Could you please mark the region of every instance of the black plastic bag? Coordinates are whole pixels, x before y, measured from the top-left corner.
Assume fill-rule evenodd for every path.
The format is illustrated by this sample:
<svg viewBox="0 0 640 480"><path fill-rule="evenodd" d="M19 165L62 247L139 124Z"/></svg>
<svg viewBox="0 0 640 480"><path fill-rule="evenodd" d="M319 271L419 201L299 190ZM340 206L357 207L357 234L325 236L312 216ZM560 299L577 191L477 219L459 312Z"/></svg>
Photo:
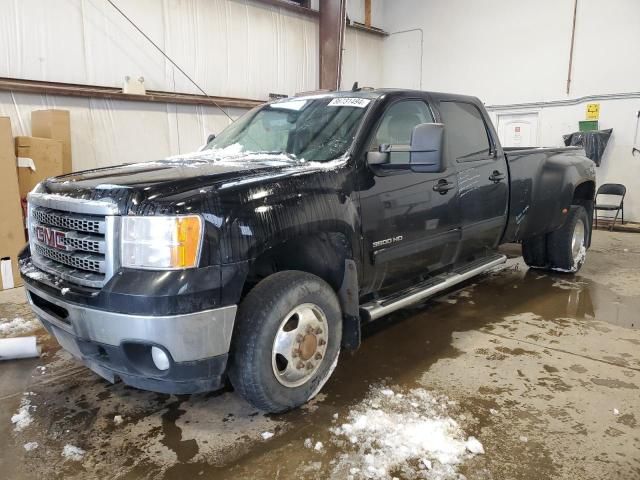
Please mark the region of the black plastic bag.
<svg viewBox="0 0 640 480"><path fill-rule="evenodd" d="M565 146L577 146L585 148L586 156L589 158L598 166L600 166L604 152L613 129L608 129L606 130L602 130L582 132L576 132L567 135L563 135Z"/></svg>

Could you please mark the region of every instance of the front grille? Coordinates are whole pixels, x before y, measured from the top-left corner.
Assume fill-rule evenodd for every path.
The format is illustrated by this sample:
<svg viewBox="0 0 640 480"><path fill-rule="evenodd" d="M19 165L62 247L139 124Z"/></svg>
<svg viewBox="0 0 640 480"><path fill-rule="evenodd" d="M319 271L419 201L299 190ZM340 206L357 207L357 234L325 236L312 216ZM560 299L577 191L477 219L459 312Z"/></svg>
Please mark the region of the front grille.
<svg viewBox="0 0 640 480"><path fill-rule="evenodd" d="M34 241L35 253L55 261L75 268L87 271L103 273L105 272L104 257L91 254L65 253L55 249L46 247Z"/></svg>
<svg viewBox="0 0 640 480"><path fill-rule="evenodd" d="M33 212L32 219L39 223L52 226L64 228L69 230L92 233L105 233L105 223L104 219L94 218L86 218L85 216L43 208L36 208Z"/></svg>
<svg viewBox="0 0 640 480"><path fill-rule="evenodd" d="M100 237L87 235L79 237L68 234L64 239L64 244L69 250L90 252L95 253L105 253L105 244L104 239Z"/></svg>
<svg viewBox="0 0 640 480"><path fill-rule="evenodd" d="M70 282L85 286L101 288L113 274L116 261L112 250L115 234L115 217L95 213L103 209L104 201L99 205L91 205L91 202L73 203L63 197L57 197L53 203L49 197L29 194L29 231L32 260L35 266L47 272L58 276ZM80 213L88 209L92 213ZM68 202L69 211L64 209Z"/></svg>

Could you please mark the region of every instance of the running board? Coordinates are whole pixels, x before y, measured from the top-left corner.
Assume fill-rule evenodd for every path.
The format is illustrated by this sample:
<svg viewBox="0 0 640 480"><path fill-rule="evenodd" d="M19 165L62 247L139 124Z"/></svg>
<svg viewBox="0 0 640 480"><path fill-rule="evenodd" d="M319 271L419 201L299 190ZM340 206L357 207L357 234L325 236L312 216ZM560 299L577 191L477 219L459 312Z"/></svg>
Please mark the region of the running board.
<svg viewBox="0 0 640 480"><path fill-rule="evenodd" d="M467 264L451 272L437 276L401 291L388 296L367 303L360 306L361 317L365 321L375 320L396 310L403 308L421 301L455 285L471 278L505 262L508 258L503 255L493 255Z"/></svg>

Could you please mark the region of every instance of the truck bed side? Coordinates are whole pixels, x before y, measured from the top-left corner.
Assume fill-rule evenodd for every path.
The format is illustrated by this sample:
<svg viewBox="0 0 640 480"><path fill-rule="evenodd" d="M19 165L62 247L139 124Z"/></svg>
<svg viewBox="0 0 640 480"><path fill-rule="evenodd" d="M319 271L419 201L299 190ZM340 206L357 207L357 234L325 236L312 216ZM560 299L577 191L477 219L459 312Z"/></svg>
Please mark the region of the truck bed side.
<svg viewBox="0 0 640 480"><path fill-rule="evenodd" d="M581 184L590 183L583 186L590 190L595 189L595 167L592 161L585 157L582 149L574 147L561 147L557 148L504 148L508 166L511 185L507 225L501 243L513 242L555 230L564 223L565 210L573 203L576 190Z"/></svg>

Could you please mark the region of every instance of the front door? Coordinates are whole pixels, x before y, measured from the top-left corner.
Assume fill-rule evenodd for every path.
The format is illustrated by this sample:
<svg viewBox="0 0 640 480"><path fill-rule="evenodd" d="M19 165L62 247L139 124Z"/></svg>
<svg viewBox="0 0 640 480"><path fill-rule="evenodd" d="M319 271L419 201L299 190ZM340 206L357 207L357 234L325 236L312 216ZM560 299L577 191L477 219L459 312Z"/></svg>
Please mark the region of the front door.
<svg viewBox="0 0 640 480"><path fill-rule="evenodd" d="M455 166L447 166L443 173L419 173L406 169L395 170L384 166L371 166L364 164L367 188L360 191L365 257L365 281L371 292L402 283L420 275L424 276L453 262L460 234L457 201L457 183ZM376 151L381 144L400 145L409 145L413 129L417 124L434 122L430 107L424 99L406 99L393 102L385 110L371 135L368 145L368 151ZM391 164L409 164L409 152L392 152L390 160Z"/></svg>
<svg viewBox="0 0 640 480"><path fill-rule="evenodd" d="M478 106L470 102L442 100L437 105L445 127L445 151L449 162L457 165L462 233L459 256L459 260L463 262L492 253L497 246L505 226L508 206L509 182L506 159L502 151L498 152L491 139L488 119L483 116Z"/></svg>

